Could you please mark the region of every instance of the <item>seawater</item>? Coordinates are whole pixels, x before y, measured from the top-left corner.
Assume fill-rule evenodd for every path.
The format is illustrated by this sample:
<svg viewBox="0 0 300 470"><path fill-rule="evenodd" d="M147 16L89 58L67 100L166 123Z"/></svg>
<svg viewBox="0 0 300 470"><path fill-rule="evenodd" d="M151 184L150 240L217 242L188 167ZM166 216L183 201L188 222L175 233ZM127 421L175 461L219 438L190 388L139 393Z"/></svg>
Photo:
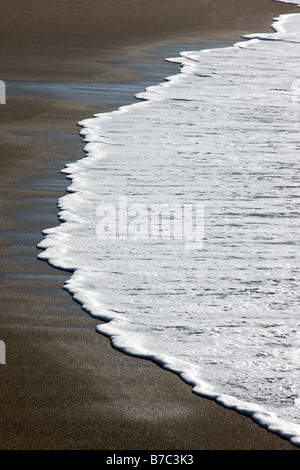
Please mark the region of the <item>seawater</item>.
<svg viewBox="0 0 300 470"><path fill-rule="evenodd" d="M97 328L99 333L109 336L115 347L129 354L151 359L177 374L192 387L194 392L249 415L260 424L300 445L299 207L300 197L299 172L300 14L281 16L273 21L274 33L251 35L232 47L181 53L178 58L168 59L181 65L180 72L137 96L138 102L109 113L99 114L80 123L87 156L62 170L70 180L68 194L59 200L60 225L44 231L39 257L56 267L73 271L65 287L87 312L103 321Z"/></svg>

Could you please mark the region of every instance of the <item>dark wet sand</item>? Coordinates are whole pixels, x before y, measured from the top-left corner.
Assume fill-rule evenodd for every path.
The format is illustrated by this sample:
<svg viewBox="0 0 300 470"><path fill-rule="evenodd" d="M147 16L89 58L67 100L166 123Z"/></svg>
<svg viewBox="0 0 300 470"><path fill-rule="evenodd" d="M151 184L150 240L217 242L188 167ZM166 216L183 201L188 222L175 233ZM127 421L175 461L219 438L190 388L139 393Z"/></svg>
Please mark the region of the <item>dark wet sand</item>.
<svg viewBox="0 0 300 470"><path fill-rule="evenodd" d="M42 238L41 230L57 224L57 199L65 194L67 182L59 172L65 163L83 157L83 146L76 123L85 118L133 100L132 92L135 87L160 81L166 76L177 71L176 66L164 63L165 51L180 51L183 45L239 40L242 34L268 30L274 16L299 10L291 6L265 0L246 1L156 0L149 2L136 1L56 0L2 0L0 23L1 54L0 63L0 79L7 81L7 105L0 105L1 138L0 272L0 339L6 342L6 365L0 365L1 389L0 450L16 449L179 450L297 450L290 443L258 426L250 419L197 396L175 375L148 361L127 356L113 349L108 340L95 332L96 321L81 309L61 287L69 275L37 260L37 245ZM57 94L63 83L98 84L105 92L87 96L85 90L67 93L66 97ZM39 94L35 86L25 90L20 83L10 87L10 81L29 82L44 82L45 87Z"/></svg>

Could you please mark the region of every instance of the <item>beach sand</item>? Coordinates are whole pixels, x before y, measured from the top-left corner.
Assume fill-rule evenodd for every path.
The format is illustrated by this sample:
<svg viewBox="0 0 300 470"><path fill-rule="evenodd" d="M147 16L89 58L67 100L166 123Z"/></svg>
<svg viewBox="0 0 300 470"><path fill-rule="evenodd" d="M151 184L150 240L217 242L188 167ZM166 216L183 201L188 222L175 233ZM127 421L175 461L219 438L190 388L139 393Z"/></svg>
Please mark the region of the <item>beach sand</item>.
<svg viewBox="0 0 300 470"><path fill-rule="evenodd" d="M60 172L65 163L84 157L82 140L79 135L78 121L134 100L131 93L135 86L160 81L172 70L176 73L178 68L163 61L165 52L182 50L180 46L238 40L243 33L268 31L273 18L280 14L298 11L296 7L266 0L242 1L153 0L148 2L133 0L98 1L94 0L13 0L1 0L0 32L1 46L0 78L7 83L7 104L0 106L1 129L0 178L1 205L0 210L0 301L0 339L6 343L6 365L0 365L1 395L0 430L0 449L155 450L296 450L289 442L260 427L249 418L194 395L191 388L173 374L148 361L128 356L113 349L108 339L94 332L98 322L82 310L61 287L70 274L55 269L37 259L43 229L57 225L57 199L65 194L68 182ZM105 89L103 93L92 93L87 102L85 84L96 84ZM59 94L63 84L81 84L69 90L64 99ZM34 82L26 91L20 82ZM115 82L119 91L117 97L113 94ZM45 86L38 92L38 82L44 82Z"/></svg>

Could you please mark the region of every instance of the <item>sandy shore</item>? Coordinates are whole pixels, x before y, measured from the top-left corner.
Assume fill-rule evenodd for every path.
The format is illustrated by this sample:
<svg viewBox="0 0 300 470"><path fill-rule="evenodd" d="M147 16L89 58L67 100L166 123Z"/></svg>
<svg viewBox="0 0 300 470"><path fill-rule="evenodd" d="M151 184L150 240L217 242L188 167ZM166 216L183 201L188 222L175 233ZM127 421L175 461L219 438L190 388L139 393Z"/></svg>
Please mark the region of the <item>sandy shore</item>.
<svg viewBox="0 0 300 470"><path fill-rule="evenodd" d="M54 269L36 258L42 230L57 224L56 200L65 193L67 182L59 172L65 163L83 157L83 145L76 122L101 111L107 111L132 100L131 93L136 87L162 80L175 66L163 62L165 52L180 50L186 45L239 40L242 34L268 30L274 16L299 10L291 6L265 0L246 1L156 0L149 2L133 0L98 1L94 0L13 0L1 0L0 32L1 45L0 78L7 83L7 105L0 105L1 135L0 208L0 301L0 339L6 343L6 365L1 365L0 450L16 449L187 450L232 450L297 450L289 442L261 428L250 419L192 394L191 389L176 376L147 361L127 356L113 349L108 340L95 332L96 321L83 311L61 287L68 274ZM82 84L76 91L70 87L65 97L61 94L62 84ZM97 84L104 91L87 93L86 84ZM45 82L42 89L30 82Z"/></svg>

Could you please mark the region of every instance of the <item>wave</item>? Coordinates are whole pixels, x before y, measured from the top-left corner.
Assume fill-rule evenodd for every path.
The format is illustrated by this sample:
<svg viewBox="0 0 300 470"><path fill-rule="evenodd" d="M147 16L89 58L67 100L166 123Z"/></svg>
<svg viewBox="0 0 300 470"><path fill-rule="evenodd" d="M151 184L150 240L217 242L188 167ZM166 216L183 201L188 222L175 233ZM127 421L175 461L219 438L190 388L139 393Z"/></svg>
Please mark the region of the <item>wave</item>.
<svg viewBox="0 0 300 470"><path fill-rule="evenodd" d="M44 238L37 247L43 250L38 257L56 267L73 272L64 287L85 310L103 322L96 328L99 333L109 336L114 347L128 354L149 359L174 372L193 387L194 393L213 399L225 406L249 415L261 425L300 446L299 393L299 260L297 250L299 239L299 89L300 15L281 15L273 21L274 33L249 35L232 47L182 52L178 58L167 59L180 65L179 73L137 95L138 102L109 113L96 115L79 123L87 156L62 170L71 182L67 195L59 200L59 226L43 231Z"/></svg>

